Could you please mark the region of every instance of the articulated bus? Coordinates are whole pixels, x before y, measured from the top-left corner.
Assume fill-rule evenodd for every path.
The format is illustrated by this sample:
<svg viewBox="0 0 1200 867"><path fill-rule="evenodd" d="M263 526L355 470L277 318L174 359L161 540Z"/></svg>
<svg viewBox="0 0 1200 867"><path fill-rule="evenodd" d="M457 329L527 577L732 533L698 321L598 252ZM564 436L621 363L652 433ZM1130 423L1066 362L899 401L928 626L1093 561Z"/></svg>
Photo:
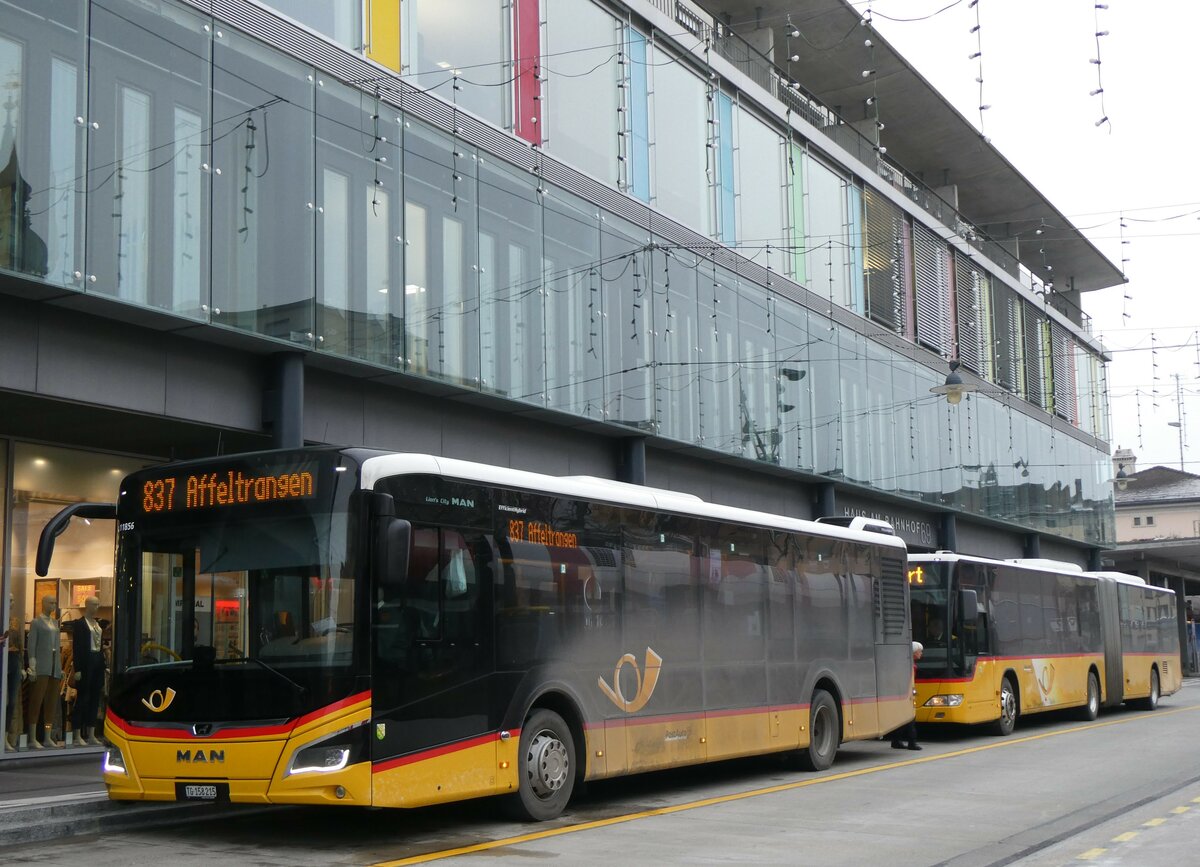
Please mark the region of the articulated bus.
<svg viewBox="0 0 1200 867"><path fill-rule="evenodd" d="M77 504L61 512L44 530L38 568L49 565L54 539L73 516L117 518L117 563L113 682L107 711L104 780L113 799L342 804L412 807L487 795L505 795L514 814L534 820L556 816L581 781L755 754L790 753L809 768L827 769L842 741L877 737L913 719L909 608L905 544L892 536L709 504L689 495L587 477L554 477L422 455L312 448L165 465L128 476L116 504Z"/></svg>
<svg viewBox="0 0 1200 867"><path fill-rule="evenodd" d="M925 647L916 675L916 718L919 723L989 723L1000 736L1010 734L1019 715L1075 707L1083 719L1095 719L1101 707L1128 702L1153 710L1161 697L1180 689L1181 677L1175 594L1123 573L1085 572L1070 564L1044 560L999 561L942 552L910 556L909 575L914 638Z"/></svg>

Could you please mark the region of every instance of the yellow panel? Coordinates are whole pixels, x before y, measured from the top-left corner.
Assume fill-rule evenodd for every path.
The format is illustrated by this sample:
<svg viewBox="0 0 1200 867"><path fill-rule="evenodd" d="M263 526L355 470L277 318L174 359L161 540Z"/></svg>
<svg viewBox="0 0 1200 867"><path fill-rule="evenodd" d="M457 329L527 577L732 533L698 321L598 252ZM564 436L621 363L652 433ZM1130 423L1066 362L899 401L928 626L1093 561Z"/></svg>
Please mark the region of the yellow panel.
<svg viewBox="0 0 1200 867"><path fill-rule="evenodd" d="M635 719L627 720L625 728L627 767L630 772L635 772L701 762L709 755L705 743L705 722L699 718L686 718L659 722L640 722Z"/></svg>
<svg viewBox="0 0 1200 867"><path fill-rule="evenodd" d="M400 0L364 0L364 8L367 31L366 55L372 60L397 72L401 70L400 41Z"/></svg>
<svg viewBox="0 0 1200 867"><path fill-rule="evenodd" d="M768 714L764 712L742 712L734 714L726 715L715 713L708 715L705 722L708 739L707 759L714 760L750 755L763 752L769 749L769 733Z"/></svg>
<svg viewBox="0 0 1200 867"><path fill-rule="evenodd" d="M516 790L518 737L514 737L504 743L495 739L377 771L373 774L373 796L375 806L398 807L415 807L512 791ZM499 767L502 762L508 762L508 768Z"/></svg>

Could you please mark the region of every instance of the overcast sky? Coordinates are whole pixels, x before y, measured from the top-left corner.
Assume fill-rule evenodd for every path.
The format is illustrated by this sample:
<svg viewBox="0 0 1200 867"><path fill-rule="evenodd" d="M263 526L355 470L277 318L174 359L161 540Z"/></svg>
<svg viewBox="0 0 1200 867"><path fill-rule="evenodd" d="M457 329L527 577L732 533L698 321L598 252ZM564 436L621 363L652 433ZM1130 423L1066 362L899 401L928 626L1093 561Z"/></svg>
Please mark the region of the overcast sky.
<svg viewBox="0 0 1200 867"><path fill-rule="evenodd" d="M983 132L1001 152L1115 263L1127 258L1128 285L1087 293L1082 304L1114 360L1108 367L1114 447L1132 448L1140 469L1157 464L1180 466L1179 430L1168 425L1178 416L1174 374L1181 375L1186 470L1200 474L1200 270L1190 267L1200 244L1200 122L1197 118L1200 4L1189 0L1107 0L1107 9L1097 10L1095 0L980 0L976 9L966 0L864 0L853 4L864 13L869 6L877 31L978 127L980 119L976 36L970 32L979 11L983 80ZM1097 88L1097 30L1109 32L1099 39L1104 106L1089 93ZM889 125L904 118L902 106L890 118L888 106L881 104L881 118ZM1127 227L1121 244L1120 213ZM1095 126L1105 114L1110 122Z"/></svg>

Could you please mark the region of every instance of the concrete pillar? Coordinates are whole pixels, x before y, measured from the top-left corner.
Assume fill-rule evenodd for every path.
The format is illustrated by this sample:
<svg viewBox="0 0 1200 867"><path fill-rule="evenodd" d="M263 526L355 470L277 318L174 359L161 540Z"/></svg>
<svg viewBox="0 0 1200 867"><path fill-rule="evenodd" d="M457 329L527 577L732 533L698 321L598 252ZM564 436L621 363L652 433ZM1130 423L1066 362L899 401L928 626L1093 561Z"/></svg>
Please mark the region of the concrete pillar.
<svg viewBox="0 0 1200 867"><path fill-rule="evenodd" d="M1188 673L1187 656L1187 647L1186 594L1185 581L1182 576L1163 576L1167 579L1165 585L1175 592L1177 605L1176 617L1179 636L1180 658L1180 672Z"/></svg>
<svg viewBox="0 0 1200 867"><path fill-rule="evenodd" d="M1088 563L1087 567L1088 571L1100 571L1103 569L1102 558L1102 549L1096 548L1091 548L1088 553Z"/></svg>
<svg viewBox="0 0 1200 867"><path fill-rule="evenodd" d="M814 492L814 518L825 517L832 517L837 515L836 490L832 483L818 484Z"/></svg>
<svg viewBox="0 0 1200 867"><path fill-rule="evenodd" d="M268 384L264 392L263 411L264 426L271 435L272 447L277 449L298 448L304 446L303 431L304 384L304 355L299 352L280 352L269 357Z"/></svg>
<svg viewBox="0 0 1200 867"><path fill-rule="evenodd" d="M618 468L618 480L640 485L646 485L646 450L644 437L630 437L621 440Z"/></svg>
<svg viewBox="0 0 1200 867"><path fill-rule="evenodd" d="M1024 553L1025 558L1035 559L1041 557L1040 536L1035 533L1030 533L1025 536Z"/></svg>
<svg viewBox="0 0 1200 867"><path fill-rule="evenodd" d="M938 540L938 549L946 551L957 552L957 522L955 513L944 513L941 517Z"/></svg>

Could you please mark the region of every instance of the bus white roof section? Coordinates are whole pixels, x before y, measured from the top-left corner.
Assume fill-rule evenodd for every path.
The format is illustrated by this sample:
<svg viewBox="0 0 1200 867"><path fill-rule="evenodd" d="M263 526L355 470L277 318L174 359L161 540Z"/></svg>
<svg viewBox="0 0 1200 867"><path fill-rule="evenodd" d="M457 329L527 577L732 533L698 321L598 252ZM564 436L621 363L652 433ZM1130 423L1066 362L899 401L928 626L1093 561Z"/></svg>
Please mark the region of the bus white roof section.
<svg viewBox="0 0 1200 867"><path fill-rule="evenodd" d="M1098 571L1086 573L1090 575L1111 579L1117 582L1127 584L1141 586L1149 586L1145 580L1138 576L1131 575L1127 573L1112 571ZM1167 588L1155 587L1152 589L1168 592L1174 594L1174 590Z"/></svg>
<svg viewBox="0 0 1200 867"><path fill-rule="evenodd" d="M362 462L361 485L364 490L373 490L381 479L404 475L432 475L504 488L512 488L666 512L687 514L718 521L745 523L803 532L807 534L906 550L901 537L848 529L816 522L709 503L694 495L587 476L554 476L430 455L405 453L371 457Z"/></svg>

